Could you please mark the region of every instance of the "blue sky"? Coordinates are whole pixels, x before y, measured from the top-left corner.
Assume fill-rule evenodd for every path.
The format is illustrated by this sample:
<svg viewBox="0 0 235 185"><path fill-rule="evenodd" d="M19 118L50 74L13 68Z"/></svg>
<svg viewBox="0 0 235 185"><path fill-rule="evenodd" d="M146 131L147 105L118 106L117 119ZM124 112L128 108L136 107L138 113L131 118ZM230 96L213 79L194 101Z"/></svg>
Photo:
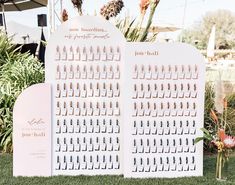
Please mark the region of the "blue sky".
<svg viewBox="0 0 235 185"><path fill-rule="evenodd" d="M170 26L183 27L183 21L184 9L185 1L187 1L186 15L185 22L185 28L192 26L196 22L200 20L204 14L208 11L214 11L218 9L226 9L235 12L235 0L161 0L154 18L154 25L163 26ZM20 12L6 12L7 21L14 21L26 25L33 27L37 26L37 14L47 13L47 8L41 8L37 9ZM122 16L128 13L128 14L136 18L139 14L139 0L124 0L125 6L122 12ZM84 0L84 4L83 8L85 13L92 15L95 11L99 12L100 7L108 0ZM72 6L70 0L64 0L63 3L64 8L68 10L70 18L76 16L77 14L76 10Z"/></svg>

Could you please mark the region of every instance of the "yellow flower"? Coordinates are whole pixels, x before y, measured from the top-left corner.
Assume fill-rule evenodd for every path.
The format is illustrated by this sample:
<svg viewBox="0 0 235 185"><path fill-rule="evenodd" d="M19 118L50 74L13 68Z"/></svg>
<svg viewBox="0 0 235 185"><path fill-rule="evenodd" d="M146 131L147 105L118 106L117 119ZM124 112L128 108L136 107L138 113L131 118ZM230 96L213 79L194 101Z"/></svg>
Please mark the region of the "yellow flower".
<svg viewBox="0 0 235 185"><path fill-rule="evenodd" d="M217 141L216 144L218 151L218 152L222 152L224 147L224 146L223 142Z"/></svg>

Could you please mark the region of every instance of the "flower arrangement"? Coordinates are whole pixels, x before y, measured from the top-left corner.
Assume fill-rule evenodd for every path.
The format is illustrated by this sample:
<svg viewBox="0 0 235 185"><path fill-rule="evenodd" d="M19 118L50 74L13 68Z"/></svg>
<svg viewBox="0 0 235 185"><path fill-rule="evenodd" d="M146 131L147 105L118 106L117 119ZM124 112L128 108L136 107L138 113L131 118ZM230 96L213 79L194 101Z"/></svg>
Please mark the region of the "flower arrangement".
<svg viewBox="0 0 235 185"><path fill-rule="evenodd" d="M220 180L226 178L223 173L224 173L224 170L226 170L229 160L229 156L232 151L235 147L235 137L231 136L225 134L225 128L220 126L219 122L217 122L218 124L218 131L217 135L213 136L211 142L217 149L217 155L216 174L216 178ZM214 116L214 119L218 120L218 118L216 114L214 113L211 114ZM226 103L226 100L225 101ZM226 107L225 108L226 110Z"/></svg>
<svg viewBox="0 0 235 185"><path fill-rule="evenodd" d="M130 20L130 16L125 16L125 18L123 19L116 19L115 23L117 28L122 32L127 40L127 41L132 42L138 41L139 42L151 42L155 41L158 32L151 27L156 10L157 7L160 2L160 0L138 0L140 1L139 6L140 14L139 19ZM100 14L104 19L109 20L114 19L120 14L124 7L124 1L122 0L110 0L100 8L99 16ZM83 0L71 0L72 3L74 7L78 11L79 15L83 15ZM63 11L61 21L63 22L67 20L68 18L67 12ZM146 21L146 25L144 27L143 25L146 13L149 9L149 14ZM148 34L151 32L153 34Z"/></svg>
<svg viewBox="0 0 235 185"><path fill-rule="evenodd" d="M204 128L201 130L204 132L204 136L202 137L197 138L196 142L198 142L204 139L210 142L212 146L214 146L217 150L217 155L216 174L216 178L219 180L225 179L224 174L228 164L229 160L229 156L231 152L235 149L235 137L233 136L228 135L224 132L229 129L226 129L226 119L221 118L219 119L217 115L214 110L211 110L211 116L214 122L216 127L215 132L211 132ZM226 117L227 106L224 107L223 115L222 113L221 117ZM224 99L224 100L224 104L226 105L228 100Z"/></svg>
<svg viewBox="0 0 235 185"><path fill-rule="evenodd" d="M230 153L235 149L235 137L233 136L227 135L226 132L230 132L230 128L228 122L227 124L228 110L228 102L225 95L223 87L224 87L224 85L220 78L216 83L215 86L215 110L211 109L210 116L213 121L214 125L213 124L214 128L213 130L208 130L204 128L201 129L204 133L203 137L200 137L196 139L196 143L202 140L206 140L210 142L210 143L217 151L216 175L217 180L225 180L226 178L226 172L228 165Z"/></svg>
<svg viewBox="0 0 235 185"><path fill-rule="evenodd" d="M136 19L132 19L128 16L127 16L123 19L118 19L116 23L117 28L123 33L128 42L151 42L155 41L158 31L154 30L152 24L154 16L156 12L157 7L160 2L160 0L140 0L139 7L140 13L138 18ZM149 14L147 18L146 16L146 12L149 11ZM143 20L147 19L146 20L146 21ZM146 25L143 24L146 23Z"/></svg>

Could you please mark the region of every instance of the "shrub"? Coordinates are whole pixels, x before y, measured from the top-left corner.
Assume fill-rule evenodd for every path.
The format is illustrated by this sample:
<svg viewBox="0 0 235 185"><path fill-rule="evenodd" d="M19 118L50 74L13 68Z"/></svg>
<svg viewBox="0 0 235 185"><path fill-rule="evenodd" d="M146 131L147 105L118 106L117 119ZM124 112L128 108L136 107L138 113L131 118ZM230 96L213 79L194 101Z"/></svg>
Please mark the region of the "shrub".
<svg viewBox="0 0 235 185"><path fill-rule="evenodd" d="M44 71L42 66L38 60L34 57L28 53L22 54L16 51L17 48L11 43L11 39L7 38L3 33L0 33L0 150L3 150L3 152L12 152L12 136L13 124L12 117L13 107L16 99L23 90L30 86L34 84L39 83L44 81Z"/></svg>

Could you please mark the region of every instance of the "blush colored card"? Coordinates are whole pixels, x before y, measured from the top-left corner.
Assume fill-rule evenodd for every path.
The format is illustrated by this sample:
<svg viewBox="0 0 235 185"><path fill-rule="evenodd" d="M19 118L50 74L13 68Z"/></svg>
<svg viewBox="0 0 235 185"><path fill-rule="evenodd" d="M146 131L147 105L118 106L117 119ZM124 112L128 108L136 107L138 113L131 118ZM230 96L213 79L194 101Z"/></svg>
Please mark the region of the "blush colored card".
<svg viewBox="0 0 235 185"><path fill-rule="evenodd" d="M38 84L30 87L23 91L21 95L18 98L15 104L13 114L13 127L14 125L13 134L13 143L14 147L13 160L13 176L51 176L51 85L47 84Z"/></svg>

